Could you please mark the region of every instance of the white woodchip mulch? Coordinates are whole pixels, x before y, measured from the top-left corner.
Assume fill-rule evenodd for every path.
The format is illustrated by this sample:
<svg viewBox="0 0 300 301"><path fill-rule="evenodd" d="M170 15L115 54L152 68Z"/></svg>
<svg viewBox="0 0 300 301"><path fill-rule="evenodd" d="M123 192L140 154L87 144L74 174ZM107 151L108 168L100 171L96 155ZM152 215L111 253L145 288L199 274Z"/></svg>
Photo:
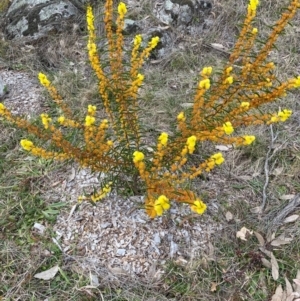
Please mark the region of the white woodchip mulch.
<svg viewBox="0 0 300 301"><path fill-rule="evenodd" d="M143 209L139 209L143 203L143 197L133 197L127 200L112 194L106 199L93 206L87 202L82 204L77 208L77 197L86 189L99 186L99 180L86 170L77 170L73 167L70 173L70 177L61 186L57 186L57 196L65 195L63 200L67 199L73 206L71 210L61 213L54 228L57 234L56 239L62 250L66 254L83 256L110 270L135 275L144 275L162 272L155 267L163 265L168 259L179 260L181 264L187 264L207 250L212 235L222 227L210 220L208 214L201 216L191 213L189 206L173 202L170 209L164 216L151 220Z"/></svg>

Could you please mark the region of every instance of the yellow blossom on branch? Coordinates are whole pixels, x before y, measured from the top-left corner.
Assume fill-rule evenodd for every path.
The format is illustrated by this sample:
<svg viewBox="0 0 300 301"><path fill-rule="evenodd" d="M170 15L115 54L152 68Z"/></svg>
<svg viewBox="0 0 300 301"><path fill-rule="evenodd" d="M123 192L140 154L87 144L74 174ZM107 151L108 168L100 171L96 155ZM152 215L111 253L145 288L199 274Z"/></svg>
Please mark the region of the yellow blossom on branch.
<svg viewBox="0 0 300 301"><path fill-rule="evenodd" d="M255 141L256 137L252 135L253 136L249 136L245 135L247 136L243 136L244 140L244 144L243 142L244 145L249 145L253 143Z"/></svg>
<svg viewBox="0 0 300 301"><path fill-rule="evenodd" d="M230 76L226 78L224 82L224 84L228 84L229 85L233 83L233 78L234 77Z"/></svg>
<svg viewBox="0 0 300 301"><path fill-rule="evenodd" d="M120 2L118 6L118 12L121 18L125 18L124 17L127 12L127 8L125 4L126 3Z"/></svg>
<svg viewBox="0 0 300 301"><path fill-rule="evenodd" d="M210 79L206 78L208 79L201 80L199 83L199 88L202 89L208 90L210 87Z"/></svg>
<svg viewBox="0 0 300 301"><path fill-rule="evenodd" d="M52 119L47 115L49 114L41 114L40 117L41 115L41 119L45 129L48 129L49 125L49 121L50 123Z"/></svg>
<svg viewBox="0 0 300 301"><path fill-rule="evenodd" d="M225 73L228 75L232 72L233 68L234 67L230 66L225 69Z"/></svg>
<svg viewBox="0 0 300 301"><path fill-rule="evenodd" d="M133 154L133 162L136 163L140 162L144 160L144 155L143 153L139 151L135 151Z"/></svg>
<svg viewBox="0 0 300 301"><path fill-rule="evenodd" d="M95 202L99 201L106 197L109 192L111 192L111 188L112 182L110 182L104 186L100 191L91 195L91 199L94 203Z"/></svg>
<svg viewBox="0 0 300 301"><path fill-rule="evenodd" d="M204 76L210 76L212 72L212 70L213 70L211 66L207 67L204 67L201 72L201 75Z"/></svg>
<svg viewBox="0 0 300 301"><path fill-rule="evenodd" d="M96 106L90 105L88 105L88 112L90 115L94 115L96 111Z"/></svg>
<svg viewBox="0 0 300 301"><path fill-rule="evenodd" d="M134 41L134 46L140 46L142 41L142 36L139 34L135 36Z"/></svg>
<svg viewBox="0 0 300 301"><path fill-rule="evenodd" d="M298 78L292 80L293 84L294 89L295 88L299 88L300 86L300 76L296 77Z"/></svg>
<svg viewBox="0 0 300 301"><path fill-rule="evenodd" d="M32 150L32 149L34 146L33 142L30 142L32 141L26 139L22 139L20 142L21 145L23 149L27 150L28 151Z"/></svg>
<svg viewBox="0 0 300 301"><path fill-rule="evenodd" d="M223 129L226 134L229 135L232 133L233 133L234 129L231 123L232 122L225 122L223 125Z"/></svg>
<svg viewBox="0 0 300 301"><path fill-rule="evenodd" d="M0 103L0 114L4 114L6 109L5 105L2 104L4 103Z"/></svg>
<svg viewBox="0 0 300 301"><path fill-rule="evenodd" d="M62 126L64 123L66 118L64 117L66 116L60 116L60 118L59 116L57 120L59 124L60 123Z"/></svg>
<svg viewBox="0 0 300 301"><path fill-rule="evenodd" d="M177 120L180 121L185 121L185 117L184 112L180 112L177 116Z"/></svg>
<svg viewBox="0 0 300 301"><path fill-rule="evenodd" d="M211 156L210 158L213 160L214 160L215 164L219 165L223 163L224 161L224 159L222 153L218 152L220 153L217 153Z"/></svg>
<svg viewBox="0 0 300 301"><path fill-rule="evenodd" d="M206 166L205 170L208 172L209 172L217 165L223 164L224 160L222 153L216 153L206 160L205 165Z"/></svg>
<svg viewBox="0 0 300 301"><path fill-rule="evenodd" d="M48 87L49 87L51 83L50 82L45 74L41 73L39 73L38 76L40 82L43 86Z"/></svg>
<svg viewBox="0 0 300 301"><path fill-rule="evenodd" d="M245 109L249 109L250 103L248 102L242 102L240 106L240 107Z"/></svg>
<svg viewBox="0 0 300 301"><path fill-rule="evenodd" d="M95 122L95 117L90 116L86 116L85 121L85 126L88 127L92 126Z"/></svg>
<svg viewBox="0 0 300 301"><path fill-rule="evenodd" d="M159 42L160 38L157 36L155 37L153 37L149 43L150 44L148 44L151 49L154 49L157 45Z"/></svg>
<svg viewBox="0 0 300 301"><path fill-rule="evenodd" d="M94 31L94 16L92 11L92 7L90 6L88 6L87 9L86 17L87 25L89 31Z"/></svg>
<svg viewBox="0 0 300 301"><path fill-rule="evenodd" d="M100 129L103 130L107 129L108 127L108 121L109 120L106 119L102 120L102 121L100 125Z"/></svg>
<svg viewBox="0 0 300 301"><path fill-rule="evenodd" d="M254 11L255 12L257 8L258 4L259 6L259 1L257 0L250 0L250 2L248 6L248 10Z"/></svg>
<svg viewBox="0 0 300 301"><path fill-rule="evenodd" d="M135 84L138 86L141 86L143 82L144 78L144 75L140 74L138 74L137 77L136 82L135 80Z"/></svg>
<svg viewBox="0 0 300 301"><path fill-rule="evenodd" d="M168 134L164 132L162 133L161 134L158 139L161 144L161 145L166 146L168 141Z"/></svg>
<svg viewBox="0 0 300 301"><path fill-rule="evenodd" d="M282 111L280 110L277 114L273 115L272 119L271 117L271 122L283 122L287 120L291 115L292 114L292 110L285 109Z"/></svg>
<svg viewBox="0 0 300 301"><path fill-rule="evenodd" d="M199 214L203 214L206 210L207 209L207 205L200 199L196 199L196 201L194 201L194 202L191 206L191 210Z"/></svg>
<svg viewBox="0 0 300 301"><path fill-rule="evenodd" d="M160 195L156 201L155 199L154 206L154 210L155 210L157 215L160 216L162 215L164 211L169 209L170 208L170 204L169 199L164 195Z"/></svg>
<svg viewBox="0 0 300 301"><path fill-rule="evenodd" d="M291 115L292 114L292 110L284 109L283 111L279 111L278 114L278 116L281 122L283 122L287 120Z"/></svg>
<svg viewBox="0 0 300 301"><path fill-rule="evenodd" d="M186 144L188 148L189 154L193 154L193 153L195 150L196 140L197 140L196 136L192 135L194 136L190 136L187 140Z"/></svg>

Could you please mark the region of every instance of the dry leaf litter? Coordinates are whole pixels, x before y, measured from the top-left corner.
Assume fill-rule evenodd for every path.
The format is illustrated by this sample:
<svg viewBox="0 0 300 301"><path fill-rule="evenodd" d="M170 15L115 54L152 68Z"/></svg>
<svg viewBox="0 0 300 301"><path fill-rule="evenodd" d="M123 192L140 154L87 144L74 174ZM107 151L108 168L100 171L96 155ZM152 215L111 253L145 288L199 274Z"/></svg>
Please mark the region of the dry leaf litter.
<svg viewBox="0 0 300 301"><path fill-rule="evenodd" d="M167 260L173 259L182 265L186 265L208 252L211 238L216 232L221 230L221 225L213 222L207 213L202 216L191 213L189 206L182 204L173 203L168 213L164 216L151 220L142 208L143 202L143 196L138 196L124 199L112 193L107 199L93 206L89 203L83 203L78 207L78 197L84 191L92 192L94 187L98 188L101 179L85 169L80 169L75 166L69 166L66 170L47 176L47 191L44 195L45 200L51 202L67 202L67 210L62 210L54 227L55 237L52 238L65 255L78 261L84 269L88 270L97 268L107 270L116 275L124 274L128 275L160 278L163 273L163 266ZM7 85L9 93L5 96L4 103L15 114L31 116L42 112L44 100L42 96L44 90L35 78L24 72L2 70L0 74ZM33 230L42 233L46 230L44 225L36 223ZM216 202L210 201L210 210L219 210Z"/></svg>

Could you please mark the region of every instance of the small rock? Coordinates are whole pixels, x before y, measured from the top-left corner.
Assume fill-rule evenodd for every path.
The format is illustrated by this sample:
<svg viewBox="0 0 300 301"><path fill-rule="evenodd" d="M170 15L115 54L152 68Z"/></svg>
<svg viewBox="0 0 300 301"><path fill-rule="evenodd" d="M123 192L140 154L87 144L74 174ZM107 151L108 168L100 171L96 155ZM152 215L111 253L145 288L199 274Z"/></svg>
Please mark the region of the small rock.
<svg viewBox="0 0 300 301"><path fill-rule="evenodd" d="M155 245L159 245L161 242L160 236L159 233L155 233L154 236L154 241Z"/></svg>
<svg viewBox="0 0 300 301"><path fill-rule="evenodd" d="M123 28L124 33L129 35L130 34L136 33L139 28L139 26L138 26L136 21L131 19L125 19L124 24L124 30Z"/></svg>
<svg viewBox="0 0 300 301"><path fill-rule="evenodd" d="M170 246L170 256L172 259L177 252L178 250L178 244L177 244L173 241L171 241Z"/></svg>
<svg viewBox="0 0 300 301"><path fill-rule="evenodd" d="M101 228L105 229L111 227L112 227L112 223L106 222L107 223L102 223L101 226Z"/></svg>
<svg viewBox="0 0 300 301"><path fill-rule="evenodd" d="M116 253L117 256L124 256L126 252L126 249L118 249Z"/></svg>
<svg viewBox="0 0 300 301"><path fill-rule="evenodd" d="M4 82L1 76L0 78L0 100L2 100L7 93L8 91L7 92L7 87Z"/></svg>
<svg viewBox="0 0 300 301"><path fill-rule="evenodd" d="M97 275L95 275L91 273L90 274L90 285L96 287L100 286L99 285L99 281Z"/></svg>
<svg viewBox="0 0 300 301"><path fill-rule="evenodd" d="M34 223L33 229L36 229L40 235L43 235L46 228L42 224L38 223Z"/></svg>

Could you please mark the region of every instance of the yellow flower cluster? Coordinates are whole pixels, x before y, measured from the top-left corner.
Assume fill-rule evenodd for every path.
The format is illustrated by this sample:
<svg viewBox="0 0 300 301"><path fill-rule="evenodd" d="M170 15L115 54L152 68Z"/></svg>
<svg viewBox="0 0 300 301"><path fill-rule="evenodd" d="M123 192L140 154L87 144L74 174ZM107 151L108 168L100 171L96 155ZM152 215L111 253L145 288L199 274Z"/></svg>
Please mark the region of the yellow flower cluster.
<svg viewBox="0 0 300 301"><path fill-rule="evenodd" d="M50 83L51 84L46 75L42 73L39 73L38 76L40 83L45 87L50 87Z"/></svg>
<svg viewBox="0 0 300 301"><path fill-rule="evenodd" d="M166 146L168 141L168 134L164 132L162 133L161 134L158 139L160 143L162 146Z"/></svg>
<svg viewBox="0 0 300 301"><path fill-rule="evenodd" d="M57 118L57 121L60 125L68 127L76 128L80 128L81 126L81 124L71 119L67 119L66 117L62 115Z"/></svg>
<svg viewBox="0 0 300 301"><path fill-rule="evenodd" d="M210 87L210 79L206 78L206 79L200 81L199 84L199 88L202 89L208 90Z"/></svg>
<svg viewBox="0 0 300 301"><path fill-rule="evenodd" d="M252 135L248 136L250 135L245 135L244 137L243 135L244 141L243 145L244 144L245 145L249 145L253 143L255 141L256 137Z"/></svg>
<svg viewBox="0 0 300 301"><path fill-rule="evenodd" d="M85 121L85 125L86 127L90 127L90 126L94 125L95 121L95 117L91 116L87 115L89 116L86 116Z"/></svg>
<svg viewBox="0 0 300 301"><path fill-rule="evenodd" d="M240 106L240 107L246 109L244 110L248 110L250 106L250 103L248 102L242 102Z"/></svg>
<svg viewBox="0 0 300 301"><path fill-rule="evenodd" d="M292 114L292 110L284 109L282 112L280 109L278 113L273 115L271 119L272 124L273 123L278 122L285 122Z"/></svg>
<svg viewBox="0 0 300 301"><path fill-rule="evenodd" d="M118 12L121 18L125 18L124 17L127 12L127 9L125 3L121 2L120 2L118 6Z"/></svg>
<svg viewBox="0 0 300 301"><path fill-rule="evenodd" d="M43 158L47 159L64 160L68 159L70 157L65 153L61 153L46 151L43 149L35 146L32 141L31 141L27 139L22 139L20 142L20 144L24 150L31 152L33 155L42 157Z"/></svg>
<svg viewBox="0 0 300 301"><path fill-rule="evenodd" d="M233 83L233 78L234 77L230 76L228 77L224 80L224 84L229 85Z"/></svg>
<svg viewBox="0 0 300 301"><path fill-rule="evenodd" d="M234 132L234 129L231 123L232 122L225 122L223 125L223 129L226 134L229 135Z"/></svg>
<svg viewBox="0 0 300 301"><path fill-rule="evenodd" d="M133 153L133 162L136 163L142 162L144 159L144 154L142 152L136 151Z"/></svg>
<svg viewBox="0 0 300 301"><path fill-rule="evenodd" d="M20 143L23 148L24 149L28 151L32 150L33 146L34 147L33 143L29 140L25 139L22 139L20 142Z"/></svg>
<svg viewBox="0 0 300 301"><path fill-rule="evenodd" d="M88 105L88 113L89 115L94 116L96 112L96 106L90 105Z"/></svg>
<svg viewBox="0 0 300 301"><path fill-rule="evenodd" d="M184 112L180 112L177 117L177 120L180 121L185 121L186 117L185 119L185 115Z"/></svg>
<svg viewBox="0 0 300 301"><path fill-rule="evenodd" d="M290 82L292 85L292 87L297 88L299 88L300 86L300 76L296 77L298 78L292 79L291 78Z"/></svg>
<svg viewBox="0 0 300 301"><path fill-rule="evenodd" d="M49 114L41 114L40 117L41 115L41 119L45 129L48 129L49 125L49 123L53 120L47 115Z"/></svg>
<svg viewBox="0 0 300 301"><path fill-rule="evenodd" d="M201 199L196 199L192 205L191 206L191 210L199 214L203 214L206 210L207 209L207 205L204 203L203 203Z"/></svg>
<svg viewBox="0 0 300 301"><path fill-rule="evenodd" d="M159 38L158 36L154 37L153 37L150 42L149 41L148 47L152 49L151 50L155 48L158 44L160 39Z"/></svg>
<svg viewBox="0 0 300 301"><path fill-rule="evenodd" d="M169 199L164 195L160 195L156 201L155 199L154 205L154 209L157 215L160 216L162 215L164 211L168 210L170 208L170 204Z"/></svg>
<svg viewBox="0 0 300 301"><path fill-rule="evenodd" d="M24 119L14 115L0 102L0 115L6 120L27 131L57 150L52 152L36 146L31 140L23 139L20 142L22 148L34 155L49 159L65 160L74 159L83 167L89 167L96 172L110 172L115 175L139 177L135 183L144 187L146 191L145 203L146 211L151 218L161 215L170 208L170 200L188 204L193 212L203 214L208 206L193 192L187 188L186 181L194 179L203 173L211 171L225 161L222 153L215 153L200 163L194 164L195 160L188 161L195 153L196 145L203 141L241 146L251 145L255 140L255 135L232 135L239 127L260 124L267 124L286 121L293 112L288 109L279 110L276 114L261 113L259 107L286 95L289 90L300 87L300 76L281 82L277 81L274 62L268 62L268 55L279 35L295 14L300 5L298 0L290 0L290 4L274 27L265 43L260 43L261 48L254 47L259 30L252 24L259 4L259 0L250 0L243 28L224 69L215 73L210 65L201 70L192 108L177 114L177 129L170 136L165 132L161 133L153 147L147 147L140 127L138 93L144 81L144 75L140 73L142 65L159 42L159 37L152 37L144 48L142 44L143 38L139 34L134 37L131 51L130 66L125 65L123 28L127 8L124 2L119 2L115 21L113 0L106 0L104 20L107 42L103 65L98 51L92 6L87 6L86 16L88 35L87 49L90 63L97 77L99 94L108 118L98 122L96 105L89 104L84 117L78 118L69 108L45 74L39 72L38 77L41 84L47 89L60 111L57 119L44 113L40 115L42 126L36 126ZM104 198L111 191L113 183L109 182L101 190L81 199L96 202ZM82 138L70 143L69 133L75 128L77 137Z"/></svg>
<svg viewBox="0 0 300 301"><path fill-rule="evenodd" d="M109 192L111 192L111 188L112 182L110 182L104 186L101 191L92 195L91 194L91 199L93 202L97 202L97 201L101 200L106 197Z"/></svg>
<svg viewBox="0 0 300 301"><path fill-rule="evenodd" d="M41 73L39 73L38 76L38 78L41 84L47 89L53 100L60 108L64 113L66 116L70 116L71 115L71 111L68 106L64 103L63 104L62 98L59 94L55 88L51 83L45 74Z"/></svg>
<svg viewBox="0 0 300 301"><path fill-rule="evenodd" d="M189 154L193 154L195 150L195 147L197 139L196 136L193 135L193 136L188 137L186 144L188 149Z"/></svg>
<svg viewBox="0 0 300 301"><path fill-rule="evenodd" d="M2 104L4 103L0 103L0 113L1 115L5 114L6 110L6 107Z"/></svg>
<svg viewBox="0 0 300 301"><path fill-rule="evenodd" d="M139 47L141 45L142 41L142 36L139 34L135 36L134 41L134 45L135 47Z"/></svg>
<svg viewBox="0 0 300 301"><path fill-rule="evenodd" d="M204 77L209 76L210 76L213 70L214 69L210 66L206 67L205 66L202 70L200 74Z"/></svg>
<svg viewBox="0 0 300 301"><path fill-rule="evenodd" d="M109 182L99 191L90 195L91 196L85 196L83 195L78 197L78 202L81 202L85 200L91 200L92 202L96 202L101 200L104 199L111 191L113 182Z"/></svg>
<svg viewBox="0 0 300 301"><path fill-rule="evenodd" d="M258 4L259 6L259 1L257 0L250 0L250 2L248 6L248 10L255 11L256 11Z"/></svg>
<svg viewBox="0 0 300 301"><path fill-rule="evenodd" d="M225 161L223 156L222 153L217 153L213 155L207 160L206 165L207 166L205 170L208 172L210 172L216 165L220 165Z"/></svg>

